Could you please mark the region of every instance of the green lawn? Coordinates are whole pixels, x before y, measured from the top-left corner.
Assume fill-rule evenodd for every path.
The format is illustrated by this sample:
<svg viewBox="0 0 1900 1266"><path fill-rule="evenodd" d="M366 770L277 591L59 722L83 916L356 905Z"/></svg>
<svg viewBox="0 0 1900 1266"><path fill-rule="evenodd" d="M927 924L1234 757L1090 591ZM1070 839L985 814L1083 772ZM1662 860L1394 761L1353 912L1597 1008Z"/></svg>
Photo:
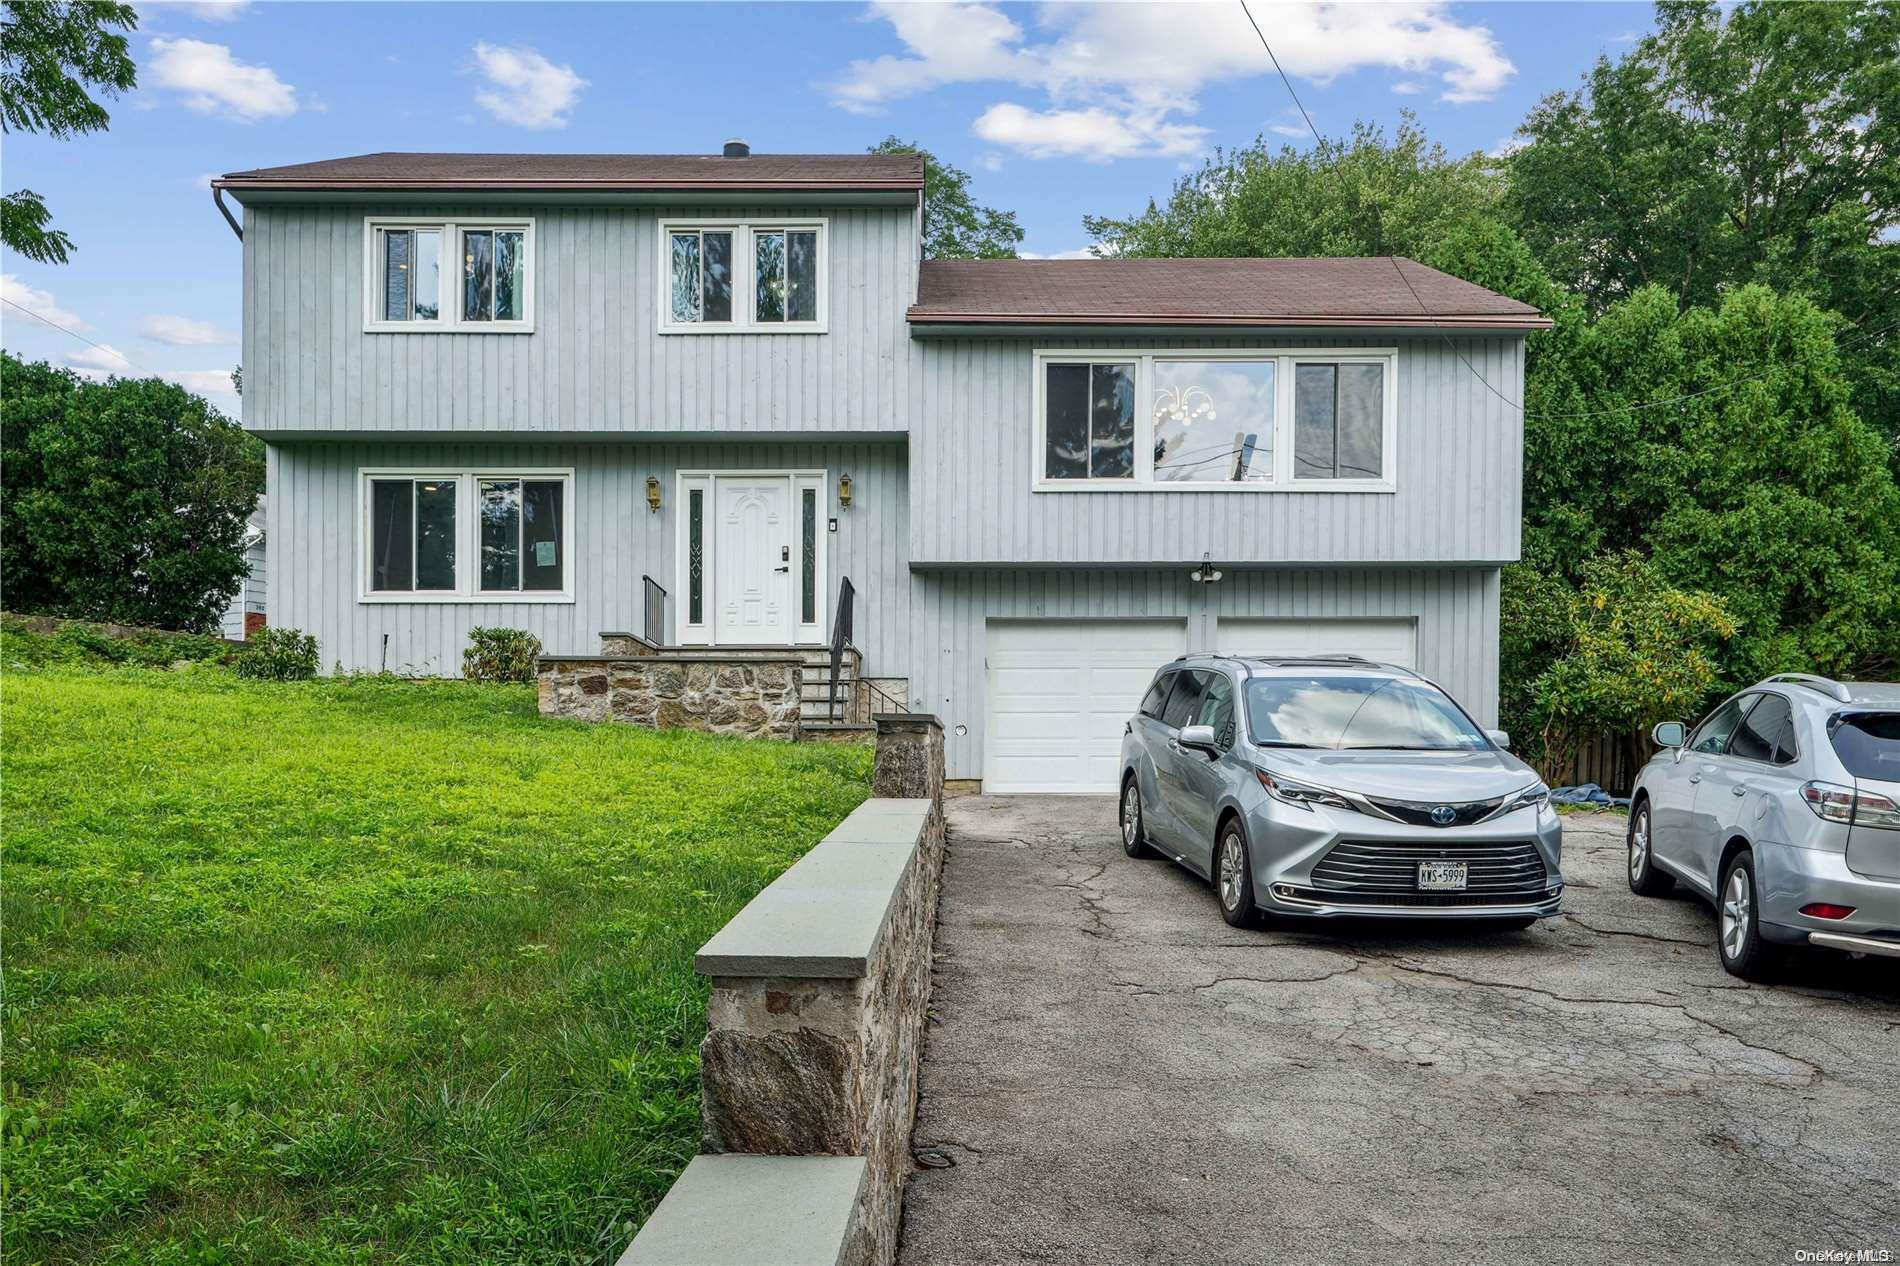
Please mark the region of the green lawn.
<svg viewBox="0 0 1900 1266"><path fill-rule="evenodd" d="M697 1050L706 994L690 967L695 948L868 794L870 754L862 748L770 744L543 720L527 688L362 680L289 684L242 683L220 668L94 670L0 658L4 766L5 1254L16 1262L610 1262L697 1148Z"/></svg>

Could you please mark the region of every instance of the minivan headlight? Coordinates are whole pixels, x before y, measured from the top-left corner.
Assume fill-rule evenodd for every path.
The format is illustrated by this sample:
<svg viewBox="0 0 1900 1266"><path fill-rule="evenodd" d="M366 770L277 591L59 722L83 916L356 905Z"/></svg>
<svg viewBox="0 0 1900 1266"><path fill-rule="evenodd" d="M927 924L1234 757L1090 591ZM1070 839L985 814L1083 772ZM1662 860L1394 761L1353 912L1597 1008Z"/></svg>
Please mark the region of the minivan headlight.
<svg viewBox="0 0 1900 1266"><path fill-rule="evenodd" d="M1528 807L1540 809L1548 804L1551 790L1540 782L1511 794L1496 813L1500 816Z"/></svg>
<svg viewBox="0 0 1900 1266"><path fill-rule="evenodd" d="M1341 794L1325 788L1298 782L1256 767L1256 776L1269 795L1283 803L1310 810L1314 804L1356 811L1356 807Z"/></svg>

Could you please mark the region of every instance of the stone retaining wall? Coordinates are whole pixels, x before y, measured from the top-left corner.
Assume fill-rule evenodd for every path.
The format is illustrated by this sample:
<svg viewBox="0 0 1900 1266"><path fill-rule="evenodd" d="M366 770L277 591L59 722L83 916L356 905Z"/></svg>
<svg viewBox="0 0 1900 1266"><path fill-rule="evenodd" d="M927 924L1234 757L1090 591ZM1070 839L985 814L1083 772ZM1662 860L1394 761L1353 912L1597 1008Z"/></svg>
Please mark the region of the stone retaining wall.
<svg viewBox="0 0 1900 1266"><path fill-rule="evenodd" d="M711 653L665 651L644 655L542 657L537 668L539 709L541 714L595 722L612 721L658 729L685 728L746 737L791 740L797 738L803 665L797 657L730 659Z"/></svg>
<svg viewBox="0 0 1900 1266"><path fill-rule="evenodd" d="M942 732L934 716L879 716L874 795L761 894L700 950L695 966L711 979L707 1035L701 1045L702 1148L706 1153L801 1157L862 1157L866 1167L848 1226L841 1218L836 1262L854 1266L887 1266L895 1260L904 1186L911 1172L910 1139L916 1108L919 1056L931 985L931 962L944 843ZM677 1225L688 1209L707 1227L753 1227L758 1240L733 1244L730 1261L771 1260L775 1229L756 1218L765 1196L738 1182L710 1203L679 1202L680 1214L654 1236L693 1238L693 1227ZM623 1262L647 1261L638 1236Z"/></svg>

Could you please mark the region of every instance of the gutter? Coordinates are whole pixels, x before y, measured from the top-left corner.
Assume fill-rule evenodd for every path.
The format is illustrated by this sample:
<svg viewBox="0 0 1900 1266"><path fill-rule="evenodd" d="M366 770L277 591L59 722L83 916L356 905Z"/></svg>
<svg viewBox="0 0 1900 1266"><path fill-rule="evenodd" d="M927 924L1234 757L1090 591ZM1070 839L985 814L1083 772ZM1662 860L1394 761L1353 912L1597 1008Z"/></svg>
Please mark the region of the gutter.
<svg viewBox="0 0 1900 1266"><path fill-rule="evenodd" d="M223 182L213 181L212 188L214 203L239 241L243 241L243 229L223 201Z"/></svg>
<svg viewBox="0 0 1900 1266"><path fill-rule="evenodd" d="M906 192L921 194L922 180L868 181L859 179L758 181L706 180L541 180L531 181L455 179L249 180L238 177L213 181L214 191L227 188L235 192L479 192L510 193L607 192Z"/></svg>
<svg viewBox="0 0 1900 1266"><path fill-rule="evenodd" d="M1420 327L1517 332L1531 332L1552 329L1553 323L1549 318L1501 315L1424 313L1367 315L1271 314L1205 314L1045 313L1041 314L936 312L912 307L907 313L907 320L912 326L1029 327L1274 327L1297 328L1335 327L1406 328Z"/></svg>

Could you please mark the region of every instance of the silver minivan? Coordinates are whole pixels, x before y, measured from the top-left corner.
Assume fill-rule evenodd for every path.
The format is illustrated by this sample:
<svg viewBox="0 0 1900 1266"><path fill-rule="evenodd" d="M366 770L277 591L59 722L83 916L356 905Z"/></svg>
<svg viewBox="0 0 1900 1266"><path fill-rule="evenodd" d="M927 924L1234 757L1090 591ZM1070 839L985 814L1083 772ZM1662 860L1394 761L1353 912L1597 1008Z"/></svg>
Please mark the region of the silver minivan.
<svg viewBox="0 0 1900 1266"><path fill-rule="evenodd" d="M1348 656L1264 657L1192 655L1162 667L1122 737L1120 819L1124 848L1132 857L1158 853L1214 882L1222 916L1232 925L1248 924L1262 913L1293 918L1475 919L1501 927L1523 927L1558 912L1562 894L1561 827L1538 775L1507 751L1508 736L1481 728L1442 688L1409 669Z"/></svg>
<svg viewBox="0 0 1900 1266"><path fill-rule="evenodd" d="M1809 944L1864 954L1900 957L1900 684L1835 681L1806 674L1777 675L1726 700L1690 732L1674 721L1655 726L1653 737L1662 750L1641 770L1633 791L1627 839L1629 886L1640 895L1661 895L1680 883L1716 906L1720 960L1731 974L1757 978L1771 972L1786 945Z"/></svg>

